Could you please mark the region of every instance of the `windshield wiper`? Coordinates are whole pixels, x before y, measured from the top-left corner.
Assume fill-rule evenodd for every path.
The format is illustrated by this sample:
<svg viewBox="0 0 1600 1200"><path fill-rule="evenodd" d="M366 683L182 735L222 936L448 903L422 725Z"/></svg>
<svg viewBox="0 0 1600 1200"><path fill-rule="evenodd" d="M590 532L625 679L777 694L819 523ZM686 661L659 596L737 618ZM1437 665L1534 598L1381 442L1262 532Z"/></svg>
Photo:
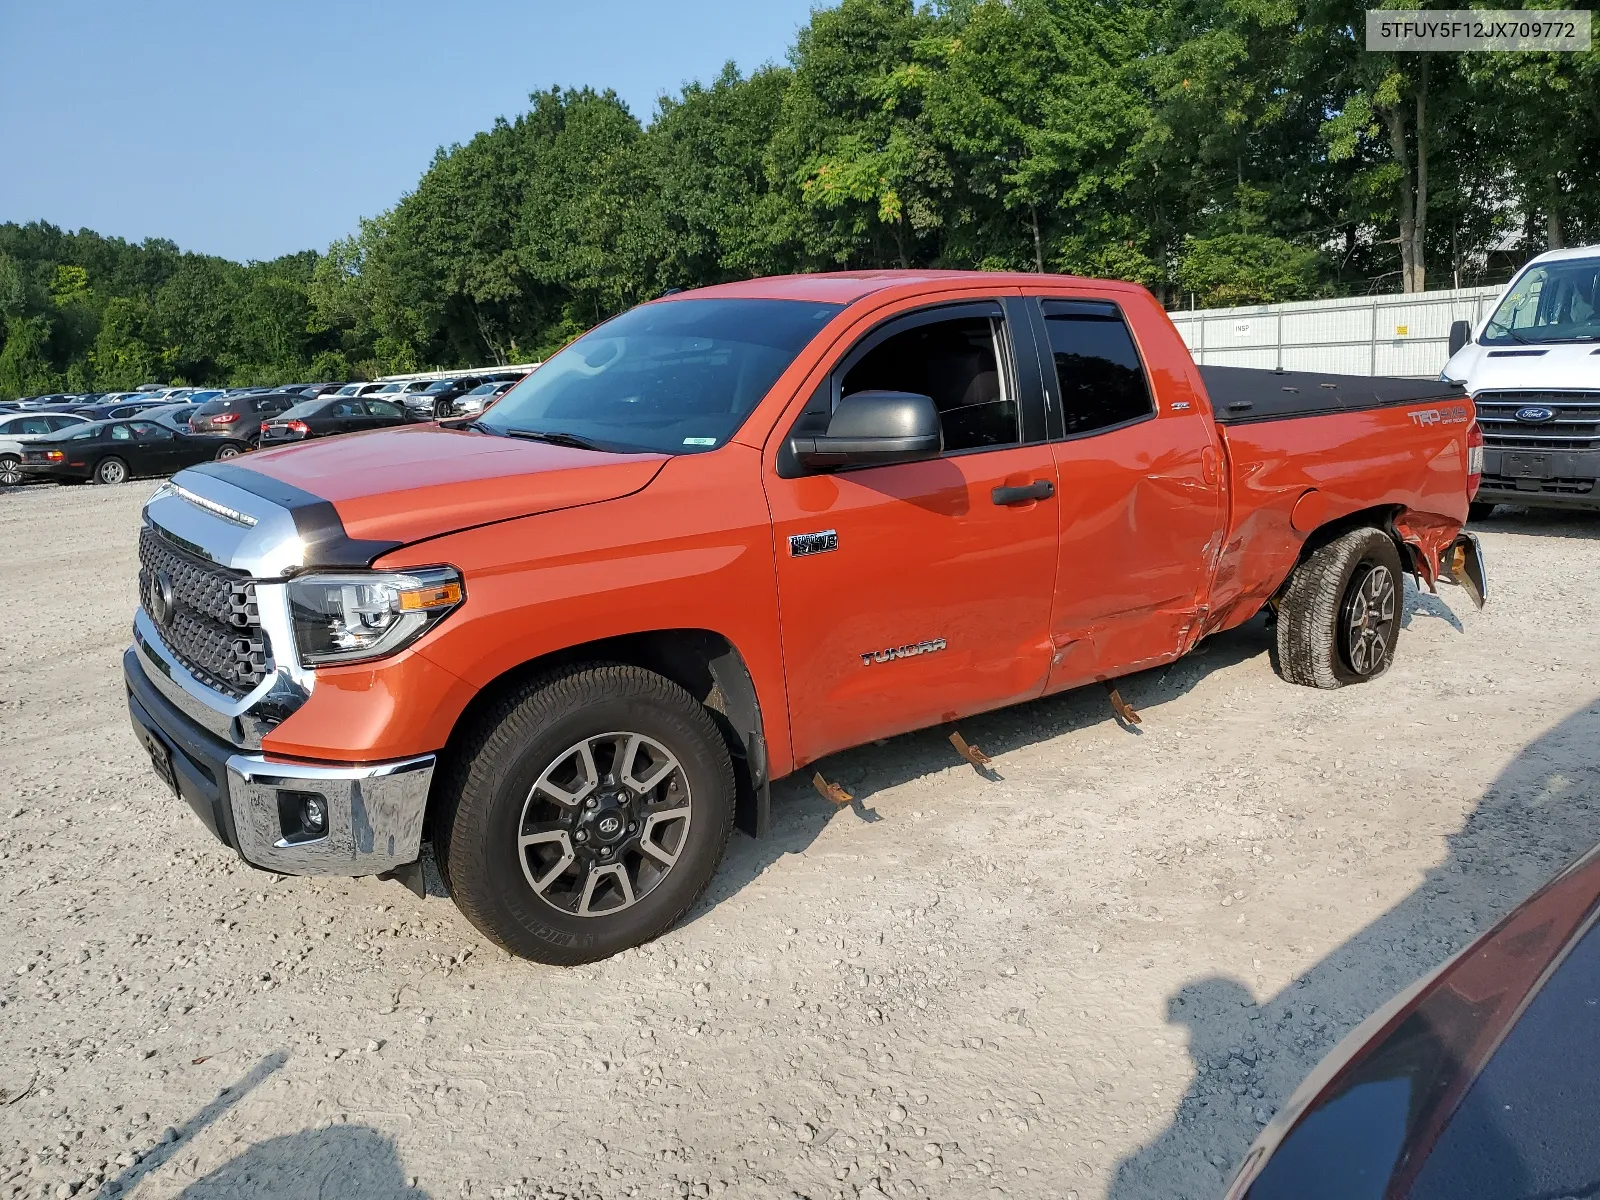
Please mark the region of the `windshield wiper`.
<svg viewBox="0 0 1600 1200"><path fill-rule="evenodd" d="M1491 328L1500 328L1508 337L1521 344L1532 345L1536 342L1520 334L1512 328L1497 321L1490 320L1489 324Z"/></svg>
<svg viewBox="0 0 1600 1200"><path fill-rule="evenodd" d="M590 440L574 434L555 431L546 431L518 428L508 428L504 431L507 436L594 451L603 451L602 447Z"/></svg>

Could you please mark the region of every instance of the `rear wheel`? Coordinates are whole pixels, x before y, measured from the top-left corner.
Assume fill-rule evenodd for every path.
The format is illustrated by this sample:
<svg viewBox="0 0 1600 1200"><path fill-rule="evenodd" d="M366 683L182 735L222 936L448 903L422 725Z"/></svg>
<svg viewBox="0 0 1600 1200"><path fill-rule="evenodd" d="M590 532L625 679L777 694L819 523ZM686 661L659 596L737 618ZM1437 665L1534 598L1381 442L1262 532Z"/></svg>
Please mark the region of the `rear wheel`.
<svg viewBox="0 0 1600 1200"><path fill-rule="evenodd" d="M224 445L219 448L214 458L219 461L233 458L239 456L241 449L235 445Z"/></svg>
<svg viewBox="0 0 1600 1200"><path fill-rule="evenodd" d="M1276 641L1279 672L1290 682L1321 688L1335 688L1376 678L1391 664L1399 635L1403 601L1402 561L1393 540L1379 529L1355 529L1312 552L1295 569L1277 605Z"/></svg>
<svg viewBox="0 0 1600 1200"><path fill-rule="evenodd" d="M0 486L15 486L22 482L23 474L20 468L20 460L16 455L0 455Z"/></svg>
<svg viewBox="0 0 1600 1200"><path fill-rule="evenodd" d="M96 466L94 476L97 482L104 484L119 484L126 481L129 477L129 471L126 463L119 458L112 456L101 460Z"/></svg>
<svg viewBox="0 0 1600 1200"><path fill-rule="evenodd" d="M473 924L509 952L545 963L568 965L600 959L649 940L671 927L702 894L720 862L732 830L735 790L728 748L705 709L678 685L642 668L619 665L576 667L529 682L486 715L455 753L433 837L441 871L457 905Z"/></svg>

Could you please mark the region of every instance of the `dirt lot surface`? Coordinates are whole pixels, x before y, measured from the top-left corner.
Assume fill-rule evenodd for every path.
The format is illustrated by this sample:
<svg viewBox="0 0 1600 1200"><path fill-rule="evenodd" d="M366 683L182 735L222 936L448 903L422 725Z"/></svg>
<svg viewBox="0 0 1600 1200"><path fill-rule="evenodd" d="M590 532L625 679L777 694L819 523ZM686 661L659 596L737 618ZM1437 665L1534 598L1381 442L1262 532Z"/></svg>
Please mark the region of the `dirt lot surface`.
<svg viewBox="0 0 1600 1200"><path fill-rule="evenodd" d="M797 778L776 788L776 836L762 844L738 836L713 891L685 924L653 945L589 969L551 970L512 960L482 941L438 890L421 902L392 882L276 878L246 868L160 787L129 732L119 671L135 597L135 527L148 482L117 487L26 487L0 496L0 851L0 1197L128 1194L153 1197L753 1196L758 1197L1215 1197L1267 1115L1346 1029L1600 838L1596 747L1600 745L1600 520L1582 515L1501 516L1483 529L1495 595L1481 616L1458 590L1410 598L1398 663L1382 683L1323 694L1277 680L1258 624L1214 640L1187 661L1131 680L1123 692L1145 717L1137 734L1118 727L1099 691L1074 694L964 723L962 733L996 759L986 780L932 730L838 756L823 765L858 801L836 811Z"/></svg>

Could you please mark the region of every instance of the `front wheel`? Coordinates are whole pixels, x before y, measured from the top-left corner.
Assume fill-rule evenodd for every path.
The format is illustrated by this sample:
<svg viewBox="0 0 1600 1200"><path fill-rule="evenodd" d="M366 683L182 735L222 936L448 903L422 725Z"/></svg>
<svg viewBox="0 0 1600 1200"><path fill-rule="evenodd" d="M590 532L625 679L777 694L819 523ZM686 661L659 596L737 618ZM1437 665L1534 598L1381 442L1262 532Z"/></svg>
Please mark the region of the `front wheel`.
<svg viewBox="0 0 1600 1200"><path fill-rule="evenodd" d="M125 482L129 477L129 469L124 461L115 457L108 457L101 460L95 469L95 478L97 482L104 484L119 484Z"/></svg>
<svg viewBox="0 0 1600 1200"><path fill-rule="evenodd" d="M1469 504L1469 522L1475 523L1487 520L1494 514L1497 504L1489 502L1474 502Z"/></svg>
<svg viewBox="0 0 1600 1200"><path fill-rule="evenodd" d="M1403 601L1403 572L1399 553L1392 538L1376 528L1360 528L1349 532L1310 553L1295 569L1277 604L1276 645L1279 672L1292 683L1328 689L1375 679L1391 665L1400 630Z"/></svg>
<svg viewBox="0 0 1600 1200"><path fill-rule="evenodd" d="M8 455L0 455L0 486L16 486L22 482L23 476L20 466L20 461L17 456L6 454Z"/></svg>
<svg viewBox="0 0 1600 1200"><path fill-rule="evenodd" d="M655 938L676 923L704 891L722 858L732 829L736 793L728 748L706 710L678 685L641 667L593 664L531 681L486 715L453 754L433 835L441 872L458 907L477 928L512 954L560 966L598 960Z"/></svg>

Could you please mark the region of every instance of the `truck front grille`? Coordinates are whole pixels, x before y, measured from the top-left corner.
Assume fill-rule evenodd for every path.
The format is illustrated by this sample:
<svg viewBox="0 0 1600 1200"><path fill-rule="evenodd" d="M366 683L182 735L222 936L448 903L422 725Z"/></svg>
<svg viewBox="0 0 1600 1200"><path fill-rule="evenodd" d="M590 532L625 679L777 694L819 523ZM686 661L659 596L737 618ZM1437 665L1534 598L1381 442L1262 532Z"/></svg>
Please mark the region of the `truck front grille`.
<svg viewBox="0 0 1600 1200"><path fill-rule="evenodd" d="M1530 391L1485 391L1476 397L1477 419L1483 433L1486 446L1512 450L1600 450L1600 391ZM1550 409L1554 416L1542 422L1519 421L1516 412L1529 408Z"/></svg>
<svg viewBox="0 0 1600 1200"><path fill-rule="evenodd" d="M208 686L237 699L251 692L274 668L269 640L261 627L254 582L242 574L187 554L147 523L140 531L140 601L165 645L180 662Z"/></svg>

